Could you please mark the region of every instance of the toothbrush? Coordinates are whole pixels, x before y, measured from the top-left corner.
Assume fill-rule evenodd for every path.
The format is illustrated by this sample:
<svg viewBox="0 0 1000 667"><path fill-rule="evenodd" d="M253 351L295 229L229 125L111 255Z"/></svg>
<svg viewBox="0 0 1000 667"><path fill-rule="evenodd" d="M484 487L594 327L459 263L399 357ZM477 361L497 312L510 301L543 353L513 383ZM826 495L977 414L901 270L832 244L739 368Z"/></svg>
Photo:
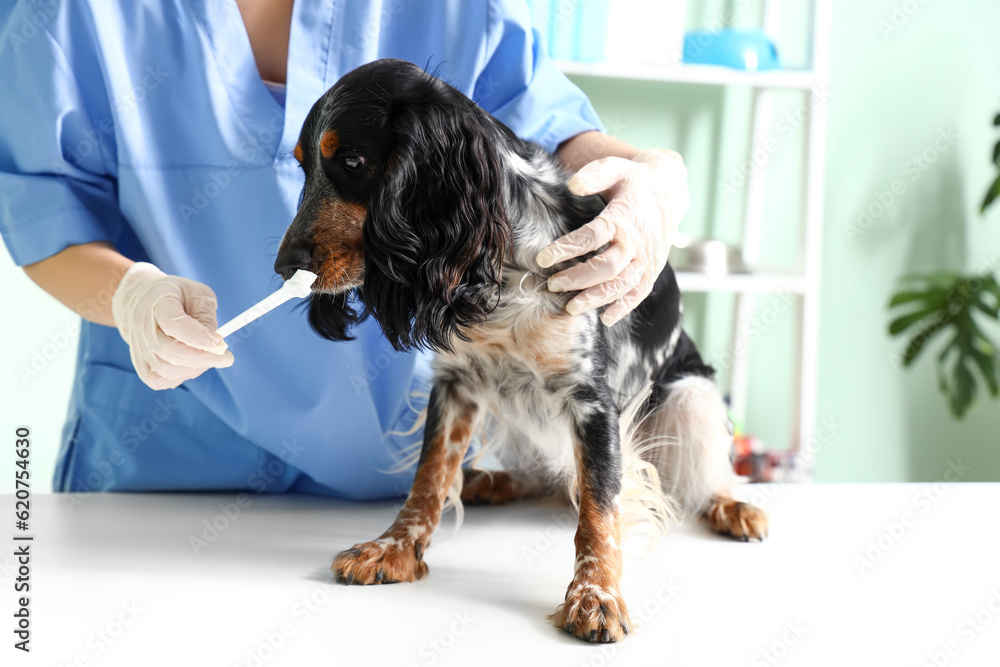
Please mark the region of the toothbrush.
<svg viewBox="0 0 1000 667"><path fill-rule="evenodd" d="M224 338L264 315L292 298L302 298L308 296L311 291L311 286L317 278L316 274L299 268L279 289L244 311L217 329L215 333Z"/></svg>

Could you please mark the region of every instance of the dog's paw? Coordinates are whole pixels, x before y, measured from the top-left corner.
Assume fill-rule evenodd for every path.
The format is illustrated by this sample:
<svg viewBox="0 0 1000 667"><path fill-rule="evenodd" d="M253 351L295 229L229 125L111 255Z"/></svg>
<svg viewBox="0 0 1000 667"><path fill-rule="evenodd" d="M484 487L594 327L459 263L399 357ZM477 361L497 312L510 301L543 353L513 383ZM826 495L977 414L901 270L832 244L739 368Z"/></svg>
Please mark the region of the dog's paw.
<svg viewBox="0 0 1000 667"><path fill-rule="evenodd" d="M732 499L719 497L713 500L705 515L713 531L745 541L753 540L762 541L768 534L768 518L764 511L755 506Z"/></svg>
<svg viewBox="0 0 1000 667"><path fill-rule="evenodd" d="M422 558L424 546L422 542L403 541L392 538L381 538L374 541L356 545L338 554L335 558L331 568L338 583L364 585L413 581L421 578L427 573L428 569Z"/></svg>
<svg viewBox="0 0 1000 667"><path fill-rule="evenodd" d="M605 643L621 641L632 629L626 605L619 591L592 584L574 582L567 593L566 599L549 618L553 624L584 640L597 643Z"/></svg>

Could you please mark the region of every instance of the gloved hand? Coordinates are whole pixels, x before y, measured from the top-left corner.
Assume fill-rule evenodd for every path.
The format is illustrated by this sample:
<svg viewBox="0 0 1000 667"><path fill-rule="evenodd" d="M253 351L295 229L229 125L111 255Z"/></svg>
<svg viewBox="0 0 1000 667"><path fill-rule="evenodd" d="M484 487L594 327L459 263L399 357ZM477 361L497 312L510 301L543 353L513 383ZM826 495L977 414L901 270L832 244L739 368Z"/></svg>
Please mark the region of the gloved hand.
<svg viewBox="0 0 1000 667"><path fill-rule="evenodd" d="M206 285L181 277L168 275L149 263L137 262L127 270L112 297L112 312L116 326L129 347L132 362L141 380L153 389L173 388L211 368L231 367L234 359L224 340L215 333L217 304L214 292Z"/></svg>
<svg viewBox="0 0 1000 667"><path fill-rule="evenodd" d="M633 309L651 292L653 285L666 263L667 257L681 220L690 207L687 185L687 171L679 154L670 150L643 149L632 159L609 157L593 161L583 167L567 184L572 193L582 196L606 191L610 201L603 212L591 222L553 242L538 254L536 261L543 268L592 252L609 243L605 251L585 262L553 275L548 280L549 290L555 292L584 290L567 303L566 311L574 315L609 303L600 320L610 327Z"/></svg>

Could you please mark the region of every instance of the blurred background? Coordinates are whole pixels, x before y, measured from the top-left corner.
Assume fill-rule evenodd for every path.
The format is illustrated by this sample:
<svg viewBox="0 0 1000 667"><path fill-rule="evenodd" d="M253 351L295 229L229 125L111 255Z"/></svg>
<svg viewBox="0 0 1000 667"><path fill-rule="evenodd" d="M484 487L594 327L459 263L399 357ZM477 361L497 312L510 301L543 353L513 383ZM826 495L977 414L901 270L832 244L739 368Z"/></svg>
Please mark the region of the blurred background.
<svg viewBox="0 0 1000 667"><path fill-rule="evenodd" d="M862 0L814 1L531 0L532 16L546 48L593 102L609 133L637 146L675 148L688 163L692 208L682 225L688 245L671 252L685 291L685 323L728 392L747 470L765 478L821 481L938 481L959 461L965 481L1000 480L1000 406L995 391L1000 293L989 278L1000 273L1000 205L985 206L997 178L1000 101L1000 51L993 46L1000 19L1000 4L990 0ZM0 254L0 350L0 433L10 434L21 423L33 426L33 476L49 488L75 364L78 318L30 282L4 250Z"/></svg>

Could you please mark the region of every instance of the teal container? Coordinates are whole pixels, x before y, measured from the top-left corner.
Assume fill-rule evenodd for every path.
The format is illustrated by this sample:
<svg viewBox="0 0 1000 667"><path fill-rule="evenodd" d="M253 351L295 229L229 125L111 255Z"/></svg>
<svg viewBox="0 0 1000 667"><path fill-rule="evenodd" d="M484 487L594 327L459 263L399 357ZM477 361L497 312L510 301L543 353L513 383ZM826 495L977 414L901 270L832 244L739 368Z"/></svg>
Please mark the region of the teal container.
<svg viewBox="0 0 1000 667"><path fill-rule="evenodd" d="M599 62L606 60L606 44L609 4L610 0L578 0L575 18L575 48L573 59L583 62Z"/></svg>
<svg viewBox="0 0 1000 667"><path fill-rule="evenodd" d="M749 71L762 71L782 68L776 47L761 29L725 29L720 31L701 30L689 32L685 35L683 62L690 64L725 66L733 69Z"/></svg>
<svg viewBox="0 0 1000 667"><path fill-rule="evenodd" d="M550 0L549 5L549 52L552 58L559 60L571 60L575 58L577 47L577 15L580 11L580 0Z"/></svg>
<svg viewBox="0 0 1000 667"><path fill-rule="evenodd" d="M610 0L528 0L532 26L541 36L547 52L554 60L575 60L585 62L598 62L606 59L606 46L607 26Z"/></svg>

